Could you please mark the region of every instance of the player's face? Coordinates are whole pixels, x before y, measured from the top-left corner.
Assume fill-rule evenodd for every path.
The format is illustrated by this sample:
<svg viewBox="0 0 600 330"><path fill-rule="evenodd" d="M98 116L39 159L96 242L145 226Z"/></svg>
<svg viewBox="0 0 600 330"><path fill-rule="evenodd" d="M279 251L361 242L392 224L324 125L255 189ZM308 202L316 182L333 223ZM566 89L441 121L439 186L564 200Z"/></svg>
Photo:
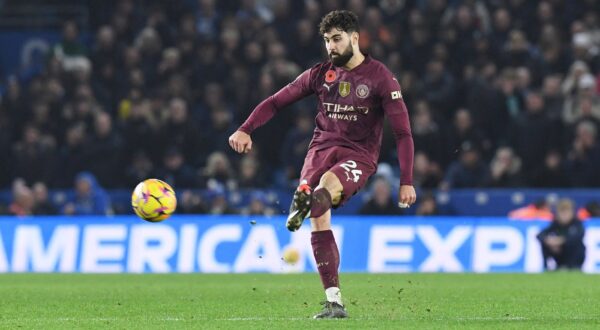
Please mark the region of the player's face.
<svg viewBox="0 0 600 330"><path fill-rule="evenodd" d="M342 31L338 29L333 29L323 35L327 52L330 59L334 65L339 67L345 65L352 57L354 55L350 36L347 32Z"/></svg>

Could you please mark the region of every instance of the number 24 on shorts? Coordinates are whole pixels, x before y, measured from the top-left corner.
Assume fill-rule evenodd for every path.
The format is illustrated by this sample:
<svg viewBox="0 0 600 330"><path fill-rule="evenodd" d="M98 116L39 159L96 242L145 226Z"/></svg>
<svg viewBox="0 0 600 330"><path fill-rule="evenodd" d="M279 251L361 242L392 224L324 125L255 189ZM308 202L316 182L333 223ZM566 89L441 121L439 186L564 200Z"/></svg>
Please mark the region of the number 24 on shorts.
<svg viewBox="0 0 600 330"><path fill-rule="evenodd" d="M356 161L351 160L349 160L339 165L341 167L345 170L345 173L347 177L347 181L351 181L355 182L355 183L359 181L360 177L363 173L362 170L356 169L357 165ZM349 175L352 174L352 177Z"/></svg>

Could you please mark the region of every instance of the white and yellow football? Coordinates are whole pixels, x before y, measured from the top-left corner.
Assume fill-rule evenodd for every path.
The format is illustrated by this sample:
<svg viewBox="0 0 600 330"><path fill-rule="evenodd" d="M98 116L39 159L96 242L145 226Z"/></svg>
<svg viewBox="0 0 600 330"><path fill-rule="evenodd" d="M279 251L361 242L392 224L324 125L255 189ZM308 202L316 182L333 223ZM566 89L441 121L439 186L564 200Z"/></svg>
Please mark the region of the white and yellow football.
<svg viewBox="0 0 600 330"><path fill-rule="evenodd" d="M296 264L299 260L300 256L300 252L294 247L287 247L283 252L283 260L288 264L292 265Z"/></svg>
<svg viewBox="0 0 600 330"><path fill-rule="evenodd" d="M175 192L171 186L165 182L157 179L147 179L137 185L133 191L131 201L134 212L142 219L151 222L159 222L166 219L175 211L177 203Z"/></svg>

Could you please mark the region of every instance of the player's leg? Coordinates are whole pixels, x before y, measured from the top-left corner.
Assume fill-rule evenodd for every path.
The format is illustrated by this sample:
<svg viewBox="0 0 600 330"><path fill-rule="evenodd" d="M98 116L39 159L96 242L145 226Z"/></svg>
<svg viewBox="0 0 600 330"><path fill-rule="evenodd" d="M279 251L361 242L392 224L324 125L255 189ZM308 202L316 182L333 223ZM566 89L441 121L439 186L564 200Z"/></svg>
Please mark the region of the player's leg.
<svg viewBox="0 0 600 330"><path fill-rule="evenodd" d="M286 225L291 232L300 228L305 218L310 217L312 226L311 243L318 269L325 291L327 299L323 311L315 316L315 318L342 318L347 317L341 298L338 271L340 262L339 251L331 227L331 208L340 206L365 185L368 178L377 168L367 160L362 159L360 155L347 148L331 148L319 151L309 150L301 174L303 181L295 192ZM316 189L312 190L317 185Z"/></svg>
<svg viewBox="0 0 600 330"><path fill-rule="evenodd" d="M373 166L365 162L359 162L346 160L333 167L322 176L318 187L314 190L310 214L312 230L311 239L312 248L327 300L322 311L313 317L318 318L344 318L348 316L344 307L339 286L339 267L340 261L339 250L331 228L331 207L339 206L353 195L365 184L367 179L375 170Z"/></svg>
<svg viewBox="0 0 600 330"><path fill-rule="evenodd" d="M314 316L316 318L346 318L347 314L344 308L339 287L339 276L338 272L340 260L338 247L331 229L331 210L332 205L338 205L341 200L343 187L337 176L332 172L328 171L321 178L319 185L315 190L313 194L311 209L311 225L312 229L311 238L311 243L318 270L323 286L325 290L326 300L323 310Z"/></svg>
<svg viewBox="0 0 600 330"><path fill-rule="evenodd" d="M335 164L335 149L330 149L318 150L310 149L305 159L301 175L301 180L300 184L294 193L293 199L285 226L291 231L295 231L299 229L306 218L310 217L313 198L313 193L312 188L321 183L321 178L328 169ZM318 196L322 196L321 192Z"/></svg>
<svg viewBox="0 0 600 330"><path fill-rule="evenodd" d="M325 292L326 299L322 311L313 316L316 318L344 318L348 317L347 313L343 305L341 293L339 286L339 277L338 272L340 261L339 251L332 230L328 229L320 231L313 231L311 237L311 244L319 273ZM318 218L310 218L313 223L313 228L318 227L317 223L330 223L331 211Z"/></svg>
<svg viewBox="0 0 600 330"><path fill-rule="evenodd" d="M316 230L330 230L330 216L325 218L322 222L315 223L312 219L317 219L328 212L333 206L338 206L342 199L343 186L337 175L332 171L326 171L321 177L318 185L315 189L312 197L310 215L312 228L315 232L314 225L324 226L326 227L320 227Z"/></svg>
<svg viewBox="0 0 600 330"><path fill-rule="evenodd" d="M314 166L313 162L317 162L321 161L321 166L326 165L334 153L328 153L324 159L319 159L311 152L308 153L303 170L302 178L309 178L304 180L295 191L292 203L286 224L288 230L295 231L300 228L305 218L319 217L330 209L334 205L338 205L342 199L343 186L336 173L332 171L328 171L321 175L319 180L319 184L313 191L311 186L314 186L314 182L307 182L310 178L314 179L319 173L323 173L322 169L319 171L318 167Z"/></svg>

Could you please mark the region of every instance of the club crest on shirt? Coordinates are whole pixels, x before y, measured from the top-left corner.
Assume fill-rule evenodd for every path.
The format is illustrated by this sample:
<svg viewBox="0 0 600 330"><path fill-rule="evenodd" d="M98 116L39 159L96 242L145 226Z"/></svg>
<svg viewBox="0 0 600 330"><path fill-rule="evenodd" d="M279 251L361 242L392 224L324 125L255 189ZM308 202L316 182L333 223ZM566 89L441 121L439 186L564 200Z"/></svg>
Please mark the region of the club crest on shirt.
<svg viewBox="0 0 600 330"><path fill-rule="evenodd" d="M369 94L369 89L365 84L361 84L357 86L356 91L356 95L360 98L366 98Z"/></svg>
<svg viewBox="0 0 600 330"><path fill-rule="evenodd" d="M338 87L338 91L340 95L340 96L345 97L349 95L350 93L351 85L349 82L341 81L340 82Z"/></svg>

